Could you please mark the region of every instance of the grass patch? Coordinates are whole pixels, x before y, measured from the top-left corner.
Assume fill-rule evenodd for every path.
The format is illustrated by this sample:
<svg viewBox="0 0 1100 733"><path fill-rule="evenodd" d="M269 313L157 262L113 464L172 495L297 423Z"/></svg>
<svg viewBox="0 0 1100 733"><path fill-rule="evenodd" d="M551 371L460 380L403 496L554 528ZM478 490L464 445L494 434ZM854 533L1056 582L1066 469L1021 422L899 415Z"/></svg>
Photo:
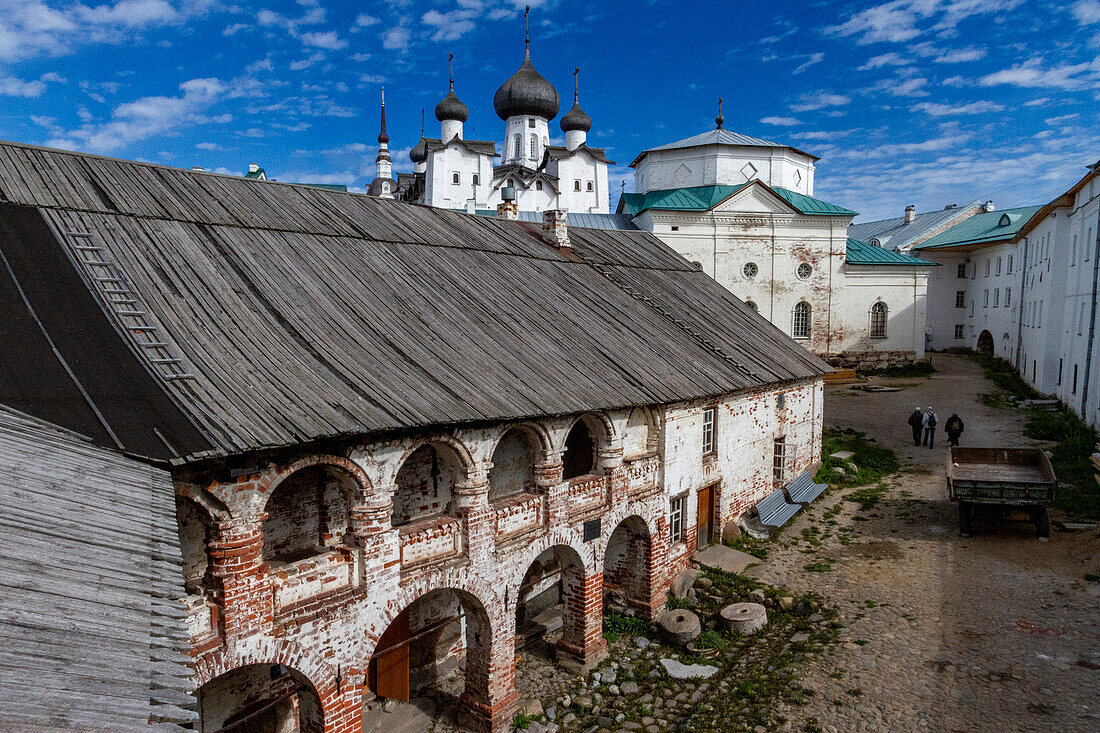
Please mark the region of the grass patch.
<svg viewBox="0 0 1100 733"><path fill-rule="evenodd" d="M866 375L900 378L929 377L937 371L929 361L917 361L908 364L865 372Z"/></svg>
<svg viewBox="0 0 1100 733"><path fill-rule="evenodd" d="M772 545L771 539L757 539L743 532L737 539L731 542L723 542L727 546L745 553L762 560L766 559L768 553Z"/></svg>
<svg viewBox="0 0 1100 733"><path fill-rule="evenodd" d="M832 571L833 567L830 562L823 560L812 563L808 564L803 568L808 572L820 573Z"/></svg>
<svg viewBox="0 0 1100 733"><path fill-rule="evenodd" d="M603 626L605 639L612 644L622 636L645 636L650 632L648 623L641 619L612 612L605 616Z"/></svg>
<svg viewBox="0 0 1100 733"><path fill-rule="evenodd" d="M1028 437L1055 442L1051 450L1053 467L1059 483L1056 499L1056 504L1070 515L1091 519L1100 518L1100 490L1094 478L1095 472L1090 460L1091 453L1095 451L1098 438L1096 430L1084 423L1069 408L1061 407L1056 410L1029 409L1024 432Z"/></svg>
<svg viewBox="0 0 1100 733"><path fill-rule="evenodd" d="M512 731L523 730L527 730L532 722L536 722L537 718L536 716L532 716L522 712L516 714L512 719L510 727Z"/></svg>
<svg viewBox="0 0 1100 733"><path fill-rule="evenodd" d="M1010 362L1002 358L983 355L976 355L972 357L980 365L986 378L1008 395L1020 399L1033 399L1042 398L1041 394L1025 381Z"/></svg>
<svg viewBox="0 0 1100 733"><path fill-rule="evenodd" d="M860 504L860 510L867 511L877 506L886 493L887 488L884 484L880 484L873 487L869 487L850 492L843 496L845 500Z"/></svg>
<svg viewBox="0 0 1100 733"><path fill-rule="evenodd" d="M876 444L873 439L868 439L863 433L848 429L825 428L823 435L822 464L815 477L815 482L846 486L863 486L876 482L898 470L899 464L894 451ZM832 469L838 466L843 468L846 461L830 458L831 454L838 451L850 451L855 455L849 460L857 466L857 473L841 476L833 473Z"/></svg>
<svg viewBox="0 0 1100 733"><path fill-rule="evenodd" d="M696 646L702 649L707 649L722 648L725 644L725 640L719 632L714 630L709 629L702 632L695 642Z"/></svg>

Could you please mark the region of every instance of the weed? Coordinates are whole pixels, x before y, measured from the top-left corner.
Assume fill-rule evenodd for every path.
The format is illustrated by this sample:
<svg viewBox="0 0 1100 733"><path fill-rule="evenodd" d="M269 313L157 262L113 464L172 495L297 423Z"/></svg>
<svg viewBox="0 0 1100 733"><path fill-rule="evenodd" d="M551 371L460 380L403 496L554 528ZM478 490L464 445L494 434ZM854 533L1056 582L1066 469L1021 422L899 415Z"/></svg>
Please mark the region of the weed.
<svg viewBox="0 0 1100 733"><path fill-rule="evenodd" d="M831 483L849 486L863 486L880 480L898 470L899 464L895 453L888 448L874 444L874 439L869 439L862 433L852 430L842 430L834 428L826 428L823 433L823 445L822 465L814 479L819 483ZM842 476L835 475L832 469L847 462L829 457L837 451L848 451L853 453L851 460L857 467L856 473Z"/></svg>
<svg viewBox="0 0 1100 733"><path fill-rule="evenodd" d="M531 723L536 721L536 717L522 712L516 714L513 718L510 726L512 731L520 730L524 730L528 729Z"/></svg>
<svg viewBox="0 0 1100 733"><path fill-rule="evenodd" d="M702 632L695 642L696 646L703 649L709 649L720 648L724 646L724 640L721 634L717 631L708 629Z"/></svg>
<svg viewBox="0 0 1100 733"><path fill-rule="evenodd" d="M864 373L870 375L897 378L929 377L937 371L929 361L917 361L908 364L870 371Z"/></svg>
<svg viewBox="0 0 1100 733"><path fill-rule="evenodd" d="M746 553L762 560L766 559L772 540L765 540L753 538L746 533L742 533L737 539L731 542L725 542L726 545L732 548Z"/></svg>
<svg viewBox="0 0 1100 733"><path fill-rule="evenodd" d="M808 572L813 572L818 573L831 571L833 568L832 564L826 560L821 560L808 564L803 568Z"/></svg>
<svg viewBox="0 0 1100 733"><path fill-rule="evenodd" d="M1083 578L1088 582L1096 583L1100 583L1100 575L1096 574L1086 573Z"/></svg>
<svg viewBox="0 0 1100 733"><path fill-rule="evenodd" d="M1052 465L1059 482L1059 489L1056 495L1056 503L1069 514L1085 518L1100 518L1100 490L1094 478L1094 469L1089 456L1095 449L1098 438L1096 430L1084 423L1069 409L1061 407L1056 410L1033 409L1029 411L1024 433L1029 437L1056 442L1052 449Z"/></svg>
<svg viewBox="0 0 1100 733"><path fill-rule="evenodd" d="M845 500L860 504L861 511L868 511L877 506L885 494L886 490L886 486L882 484L875 486L857 490L844 495Z"/></svg>
<svg viewBox="0 0 1100 733"><path fill-rule="evenodd" d="M1043 396L1024 380L1011 363L1004 359L982 355L974 355L974 358L983 370L985 377L1009 395L1021 399L1034 399Z"/></svg>
<svg viewBox="0 0 1100 733"><path fill-rule="evenodd" d="M604 638L613 643L623 635L634 636L643 636L649 633L649 625L641 619L622 615L611 611L604 619Z"/></svg>

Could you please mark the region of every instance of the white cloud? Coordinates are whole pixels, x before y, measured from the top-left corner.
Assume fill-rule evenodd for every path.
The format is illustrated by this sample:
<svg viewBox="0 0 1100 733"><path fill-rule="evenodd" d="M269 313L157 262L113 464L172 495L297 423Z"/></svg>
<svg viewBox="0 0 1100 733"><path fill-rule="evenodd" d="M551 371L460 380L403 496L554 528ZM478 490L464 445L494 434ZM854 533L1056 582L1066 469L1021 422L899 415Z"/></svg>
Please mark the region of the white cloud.
<svg viewBox="0 0 1100 733"><path fill-rule="evenodd" d="M360 83L377 84L385 83L386 79L383 75L377 74L362 74L359 78Z"/></svg>
<svg viewBox="0 0 1100 733"><path fill-rule="evenodd" d="M856 11L844 23L824 28L824 34L839 37L854 37L859 45L885 42L900 43L910 41L926 33L950 35L962 20L975 15L1000 13L1018 6L1024 0L895 0Z"/></svg>
<svg viewBox="0 0 1100 733"><path fill-rule="evenodd" d="M374 25L380 22L380 19L367 13L360 13L357 17L354 23L354 28L363 28Z"/></svg>
<svg viewBox="0 0 1100 733"><path fill-rule="evenodd" d="M849 104L851 100L848 96L822 91L801 94L797 103L790 105L791 110L797 112L819 110L829 107L842 106Z"/></svg>
<svg viewBox="0 0 1100 733"><path fill-rule="evenodd" d="M404 50L408 45L411 35L407 27L400 25L389 29L382 34L383 47L388 50Z"/></svg>
<svg viewBox="0 0 1100 733"><path fill-rule="evenodd" d="M976 101L957 105L927 102L919 103L913 106L911 110L924 112L930 116L937 117L961 115L974 115L995 113L1004 111L1005 107L998 103L987 101Z"/></svg>
<svg viewBox="0 0 1100 733"><path fill-rule="evenodd" d="M950 63L962 63L976 61L986 57L988 52L986 48L968 47L967 48L947 50L934 58L934 62L943 64Z"/></svg>
<svg viewBox="0 0 1100 733"><path fill-rule="evenodd" d="M791 74L796 75L801 73L812 66L823 61L825 54L820 52L811 53L808 60L804 62L795 69Z"/></svg>
<svg viewBox="0 0 1100 733"><path fill-rule="evenodd" d="M760 122L764 124L778 126L796 126L802 123L798 119L791 117L768 116L760 119Z"/></svg>
<svg viewBox="0 0 1100 733"><path fill-rule="evenodd" d="M876 94L885 94L897 97L919 97L928 96L929 92L925 88L928 82L926 78L918 76L912 76L907 78L883 79L871 86L861 90L863 93Z"/></svg>
<svg viewBox="0 0 1100 733"><path fill-rule="evenodd" d="M26 81L14 77L0 76L0 96L23 97L30 98L42 96L46 89L46 84L41 81Z"/></svg>
<svg viewBox="0 0 1100 733"><path fill-rule="evenodd" d="M910 59L902 56L894 51L872 57L856 70L863 71L878 68L889 65L898 66L910 65L914 62Z"/></svg>
<svg viewBox="0 0 1100 733"><path fill-rule="evenodd" d="M1100 88L1100 55L1091 61L1078 64L1060 64L1046 68L1040 58L1034 58L1006 69L983 76L978 82L983 86L1011 85L1029 88L1062 89L1071 91Z"/></svg>
<svg viewBox="0 0 1100 733"><path fill-rule="evenodd" d="M338 50L346 47L349 43L345 40L340 38L335 31L326 31L324 32L306 32L301 35L301 40L305 45L314 47L323 48L330 50Z"/></svg>
<svg viewBox="0 0 1100 733"><path fill-rule="evenodd" d="M476 27L473 19L481 8L473 9L459 9L442 13L433 9L424 13L421 19L427 25L435 29L431 39L435 42L457 40Z"/></svg>
<svg viewBox="0 0 1100 733"><path fill-rule="evenodd" d="M1058 126L1080 117L1080 113L1072 113L1044 119L1044 123L1049 126Z"/></svg>
<svg viewBox="0 0 1100 733"><path fill-rule="evenodd" d="M245 30L251 27L249 24L243 23L236 23L225 27L221 33L225 36L231 36L243 30Z"/></svg>
<svg viewBox="0 0 1100 733"><path fill-rule="evenodd" d="M316 51L307 58L292 62L289 65L289 69L293 71L299 71L309 67L318 62L325 59L324 52Z"/></svg>
<svg viewBox="0 0 1100 733"><path fill-rule="evenodd" d="M1100 0L1079 0L1072 5L1071 11L1075 19L1083 26L1100 23Z"/></svg>

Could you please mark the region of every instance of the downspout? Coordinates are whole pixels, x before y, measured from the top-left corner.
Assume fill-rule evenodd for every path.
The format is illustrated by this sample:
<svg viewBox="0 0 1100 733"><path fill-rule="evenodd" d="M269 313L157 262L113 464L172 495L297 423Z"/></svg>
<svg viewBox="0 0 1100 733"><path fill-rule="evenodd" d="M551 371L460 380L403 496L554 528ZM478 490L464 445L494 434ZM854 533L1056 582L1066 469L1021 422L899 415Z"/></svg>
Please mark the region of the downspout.
<svg viewBox="0 0 1100 733"><path fill-rule="evenodd" d="M713 278L718 282L717 261L717 243L718 239L717 234L717 214L711 209L712 225L712 268Z"/></svg>
<svg viewBox="0 0 1100 733"><path fill-rule="evenodd" d="M1026 291L1028 260L1029 236L1025 236L1023 239L1024 246L1021 267L1022 276L1019 297L1017 298L1018 322L1017 345L1014 359L1016 371L1020 373L1020 355L1022 351L1022 341L1024 309L1024 304L1026 301Z"/></svg>
<svg viewBox="0 0 1100 733"><path fill-rule="evenodd" d="M1097 311L1098 279L1100 279L1100 208L1098 208L1094 257L1093 278L1091 292L1090 320L1087 341L1086 359L1084 373L1084 382L1081 403L1081 418L1087 422L1086 411L1091 373L1091 366L1094 348Z"/></svg>

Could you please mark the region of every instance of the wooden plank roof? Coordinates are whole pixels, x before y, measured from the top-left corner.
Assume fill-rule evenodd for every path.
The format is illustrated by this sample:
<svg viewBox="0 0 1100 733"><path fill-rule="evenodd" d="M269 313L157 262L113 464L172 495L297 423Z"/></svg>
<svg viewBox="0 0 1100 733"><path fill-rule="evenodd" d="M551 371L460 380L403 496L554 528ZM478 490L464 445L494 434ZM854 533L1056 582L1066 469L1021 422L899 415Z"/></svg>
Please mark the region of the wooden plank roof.
<svg viewBox="0 0 1100 733"><path fill-rule="evenodd" d="M178 406L182 418L161 408L156 428L167 437L159 457L230 453L339 435L673 402L821 375L828 368L647 232L571 228L575 252L562 254L543 239L539 226L288 184L264 182L0 142L0 197L12 205L35 208L58 243L54 269L77 269L89 291L105 299L74 253L78 243L92 242L130 281L140 306L192 378L166 379L150 368L161 390ZM119 343L141 360L124 320L104 305L103 312L118 325ZM164 432L185 418L200 436ZM81 366L98 355L78 352L69 356ZM0 251L21 246L0 233ZM51 272L38 282L48 289Z"/></svg>
<svg viewBox="0 0 1100 733"><path fill-rule="evenodd" d="M173 489L169 473L92 445L81 437L0 406L0 679L0 730L132 731L183 730L179 725L196 721L182 599L184 592Z"/></svg>

